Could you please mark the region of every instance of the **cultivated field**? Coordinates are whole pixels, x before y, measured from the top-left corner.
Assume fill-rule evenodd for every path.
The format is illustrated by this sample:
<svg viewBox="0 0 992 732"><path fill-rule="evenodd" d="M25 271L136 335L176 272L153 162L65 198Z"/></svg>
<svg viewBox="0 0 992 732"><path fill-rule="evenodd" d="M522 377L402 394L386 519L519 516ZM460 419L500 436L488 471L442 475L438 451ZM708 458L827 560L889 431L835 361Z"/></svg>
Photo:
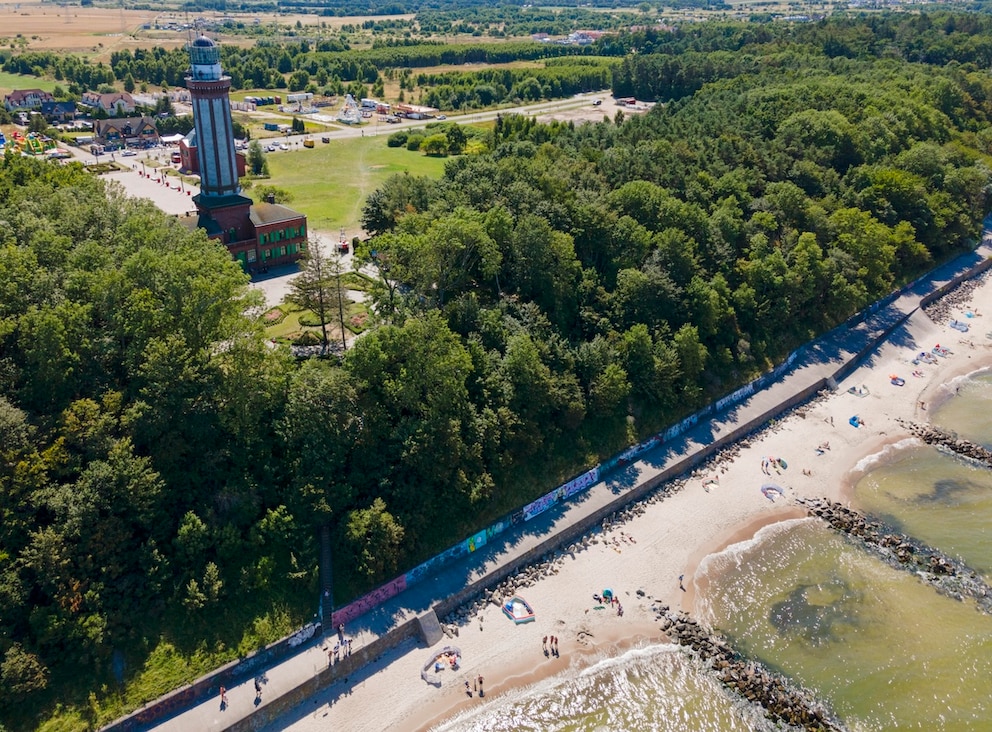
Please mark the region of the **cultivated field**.
<svg viewBox="0 0 992 732"><path fill-rule="evenodd" d="M111 51L122 49L181 46L187 42L187 32L180 30L153 29L155 25L176 24L181 25L196 21L232 17L245 23L276 24L293 28L298 21L302 26L335 29L348 24L361 24L373 16L325 17L316 15L261 13L231 15L209 12L187 14L178 10L137 10L59 5L34 1L0 0L0 23L3 27L0 40L5 45L22 41L31 50L63 50L68 52L93 54L95 59L108 59ZM219 33L213 35L225 43L236 44L250 44L255 40L244 36L229 36ZM412 18L412 15L375 16L378 20Z"/></svg>

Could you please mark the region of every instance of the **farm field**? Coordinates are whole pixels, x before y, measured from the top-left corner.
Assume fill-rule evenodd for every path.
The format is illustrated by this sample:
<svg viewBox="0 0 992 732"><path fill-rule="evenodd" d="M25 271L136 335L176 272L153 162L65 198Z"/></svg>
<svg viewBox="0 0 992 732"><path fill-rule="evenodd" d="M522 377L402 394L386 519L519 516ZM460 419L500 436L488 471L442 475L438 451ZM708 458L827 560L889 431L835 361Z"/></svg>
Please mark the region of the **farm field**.
<svg viewBox="0 0 992 732"><path fill-rule="evenodd" d="M174 6L164 5L162 10L140 10L72 5L59 5L37 1L19 2L12 0L0 0L0 22L3 26L0 40L8 44L15 39L31 50L43 51L62 50L70 52L91 54L94 60L108 60L112 51L140 48L183 46L187 41L187 32L143 28L144 24L165 23L182 24L200 19L213 19L232 16L213 12L183 13L178 2ZM232 17L246 23L275 24L288 28L296 26L336 29L349 24L360 25L367 20L410 19L413 15L327 17L311 14L241 13ZM251 45L255 39L246 36L211 33L225 43L235 45Z"/></svg>
<svg viewBox="0 0 992 732"><path fill-rule="evenodd" d="M388 177L396 173L437 177L442 174L446 158L432 158L417 152L408 151L405 147L391 148L386 145L387 133L383 130L380 135L336 140L326 144L320 142L312 149L303 148L266 154L272 178L256 181L260 185L271 185L291 191L294 197L288 205L307 214L311 230L336 236L338 230L344 228L349 236L360 229L361 210L368 195L383 184Z"/></svg>

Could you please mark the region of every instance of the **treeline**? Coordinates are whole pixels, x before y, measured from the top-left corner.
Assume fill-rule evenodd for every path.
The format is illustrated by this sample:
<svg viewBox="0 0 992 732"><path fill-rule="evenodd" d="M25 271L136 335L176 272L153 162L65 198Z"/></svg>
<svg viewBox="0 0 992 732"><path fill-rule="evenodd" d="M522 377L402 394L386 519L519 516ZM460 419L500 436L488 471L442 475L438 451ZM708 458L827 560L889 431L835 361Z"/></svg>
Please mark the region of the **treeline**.
<svg viewBox="0 0 992 732"><path fill-rule="evenodd" d="M775 61L770 47L778 43L783 49L798 44L810 53L831 58L896 58L938 66L952 62L992 67L992 17L941 12L917 15L901 14L832 17L821 22L796 25L713 23L687 24L672 30L653 28L608 34L590 46L567 46L520 41L502 43L448 44L405 38L379 42L371 49L353 50L339 37L283 43L260 41L251 48L221 46L222 62L235 88L282 89L326 89L333 93L344 93L348 84L373 84L396 72L442 65L482 64L495 65L576 56L613 57L623 59L613 78L614 93L649 100L673 100L694 92L709 81L751 73L756 55ZM4 72L48 76L68 82L73 93L128 79L152 86L182 86L189 65L185 48L114 51L109 65L92 64L80 57L45 52L1 53ZM466 22L490 28L533 14L543 19L542 11L533 9L477 8ZM456 87L468 87L471 78L438 82L452 88L437 92L441 98L464 96ZM560 14L569 22L583 20L587 11L575 10ZM423 22L433 17L456 20L440 11L424 11ZM544 96L556 94L550 86Z"/></svg>
<svg viewBox="0 0 992 732"><path fill-rule="evenodd" d="M534 101L567 97L578 93L608 89L612 81L612 68L618 63L613 59L591 58L551 59L544 68L493 68L472 72L449 72L433 74L417 74L415 84L423 90L421 100L423 104L445 110L481 108L517 100Z"/></svg>
<svg viewBox="0 0 992 732"><path fill-rule="evenodd" d="M498 65L523 60L531 61L592 54L591 47L564 46L531 42L444 45L435 43L378 47L360 51L347 51L339 40L324 40L314 46L307 41L278 44L261 42L249 49L221 45L222 63L235 88L279 89L289 87L292 76L296 74L322 88L331 85L338 93L349 82L372 84L379 80L383 71L398 69L412 69L439 65L484 64ZM31 52L6 56L2 69L10 73L50 76L67 82L74 94L125 79L157 87L183 86L189 67L189 53L183 48L165 49L158 47L150 50L139 49L112 52L110 66L100 63L91 66L81 58L49 52Z"/></svg>
<svg viewBox="0 0 992 732"><path fill-rule="evenodd" d="M551 8L531 7L525 8L504 4L497 6L482 6L453 10L424 9L418 12L414 22L417 30L424 34L448 35L453 34L474 34L495 37L524 37L541 33L557 36L565 36L576 30L620 30L645 21L632 8L609 13L581 8Z"/></svg>

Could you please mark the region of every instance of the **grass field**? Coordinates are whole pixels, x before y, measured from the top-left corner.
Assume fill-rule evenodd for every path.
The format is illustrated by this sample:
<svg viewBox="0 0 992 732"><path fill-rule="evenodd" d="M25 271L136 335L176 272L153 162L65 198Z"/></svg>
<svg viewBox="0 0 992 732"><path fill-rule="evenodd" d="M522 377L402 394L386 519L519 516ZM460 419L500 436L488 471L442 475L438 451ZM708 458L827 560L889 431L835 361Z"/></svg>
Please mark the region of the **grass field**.
<svg viewBox="0 0 992 732"><path fill-rule="evenodd" d="M407 172L413 175L424 175L437 178L442 174L446 158L435 158L401 148L391 148L386 145L387 133L383 130L379 136L333 140L329 143L317 142L317 147L310 149L303 148L267 154L271 179L258 181L258 185L272 185L292 192L294 198L288 205L306 214L312 231L334 237L342 227L349 237L359 232L361 211L367 196L379 187L393 174Z"/></svg>
<svg viewBox="0 0 992 732"><path fill-rule="evenodd" d="M7 73L0 70L0 93L7 94L15 90L34 89L39 89L50 92L54 91L55 87L58 82L33 76Z"/></svg>

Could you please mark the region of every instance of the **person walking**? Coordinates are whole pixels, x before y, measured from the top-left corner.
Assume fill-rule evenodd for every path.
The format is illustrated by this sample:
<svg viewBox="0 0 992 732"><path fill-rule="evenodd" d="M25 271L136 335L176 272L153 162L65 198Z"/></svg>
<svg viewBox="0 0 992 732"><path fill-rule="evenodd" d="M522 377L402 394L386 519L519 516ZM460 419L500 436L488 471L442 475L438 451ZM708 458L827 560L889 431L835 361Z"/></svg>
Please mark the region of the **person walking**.
<svg viewBox="0 0 992 732"><path fill-rule="evenodd" d="M477 688L479 696L482 697L484 696L483 687L483 676L480 674L477 679Z"/></svg>
<svg viewBox="0 0 992 732"><path fill-rule="evenodd" d="M679 587L681 591L686 592L686 589L683 584L684 574L680 574L678 580L679 578Z"/></svg>
<svg viewBox="0 0 992 732"><path fill-rule="evenodd" d="M228 701L226 695L226 688L222 685L219 690L220 702L221 706L221 710L225 710L228 704Z"/></svg>
<svg viewBox="0 0 992 732"><path fill-rule="evenodd" d="M254 686L256 694L256 701L259 701L261 699L262 689L260 682L257 677L254 681Z"/></svg>
<svg viewBox="0 0 992 732"><path fill-rule="evenodd" d="M548 654L548 649L547 645L548 641L548 637L549 636L545 635L542 640L542 651L546 657Z"/></svg>

